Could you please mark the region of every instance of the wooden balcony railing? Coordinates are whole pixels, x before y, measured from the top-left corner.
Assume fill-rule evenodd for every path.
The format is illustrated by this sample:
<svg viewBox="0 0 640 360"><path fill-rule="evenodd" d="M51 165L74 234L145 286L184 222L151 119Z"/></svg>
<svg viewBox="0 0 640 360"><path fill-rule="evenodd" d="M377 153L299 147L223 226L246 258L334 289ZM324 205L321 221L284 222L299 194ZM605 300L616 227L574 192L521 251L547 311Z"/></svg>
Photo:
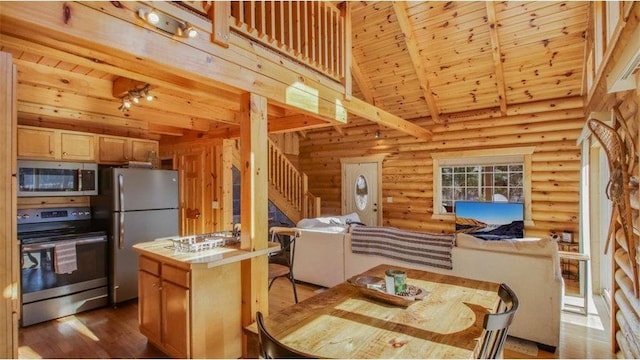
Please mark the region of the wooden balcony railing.
<svg viewBox="0 0 640 360"><path fill-rule="evenodd" d="M268 178L270 185L299 213L301 218L314 217L320 216L320 198L312 195L308 190L308 179L306 174L300 173L297 169L271 140L269 140L268 151L268 163L269 165Z"/></svg>
<svg viewBox="0 0 640 360"><path fill-rule="evenodd" d="M340 9L330 2L314 1L286 1L243 0L239 1L181 1L182 5L207 17L212 23L212 41L226 47L230 29L251 38L274 50L310 67L343 84L350 76L350 25L347 5Z"/></svg>
<svg viewBox="0 0 640 360"><path fill-rule="evenodd" d="M248 1L232 1L231 6L231 15L233 19L230 25L237 31L249 35L276 50L285 53L339 81L345 77L345 61L346 27L344 13L329 2L309 1Z"/></svg>

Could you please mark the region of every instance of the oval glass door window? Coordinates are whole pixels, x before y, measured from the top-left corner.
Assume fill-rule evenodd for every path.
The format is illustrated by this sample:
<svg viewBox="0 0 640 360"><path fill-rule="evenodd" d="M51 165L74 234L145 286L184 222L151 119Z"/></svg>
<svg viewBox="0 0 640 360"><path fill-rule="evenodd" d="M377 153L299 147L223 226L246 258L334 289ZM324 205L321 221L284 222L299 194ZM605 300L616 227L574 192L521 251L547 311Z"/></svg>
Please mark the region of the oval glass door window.
<svg viewBox="0 0 640 360"><path fill-rule="evenodd" d="M359 175L355 181L355 194L354 198L357 209L361 211L365 210L368 204L368 197L369 193L368 188L368 184L366 179L363 175Z"/></svg>

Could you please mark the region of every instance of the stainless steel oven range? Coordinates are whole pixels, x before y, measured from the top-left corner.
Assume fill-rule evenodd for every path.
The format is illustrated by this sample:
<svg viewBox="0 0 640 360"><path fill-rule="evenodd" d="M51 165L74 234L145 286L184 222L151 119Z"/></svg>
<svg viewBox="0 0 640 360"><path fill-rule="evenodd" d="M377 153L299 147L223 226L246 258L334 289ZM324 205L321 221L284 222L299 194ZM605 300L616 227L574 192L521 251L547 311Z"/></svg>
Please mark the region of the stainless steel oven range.
<svg viewBox="0 0 640 360"><path fill-rule="evenodd" d="M18 209L18 239L20 243L21 259L21 296L22 308L21 325L25 326L108 305L107 252L107 237L105 231L93 231L91 221L91 211L89 207L70 207L64 208Z"/></svg>

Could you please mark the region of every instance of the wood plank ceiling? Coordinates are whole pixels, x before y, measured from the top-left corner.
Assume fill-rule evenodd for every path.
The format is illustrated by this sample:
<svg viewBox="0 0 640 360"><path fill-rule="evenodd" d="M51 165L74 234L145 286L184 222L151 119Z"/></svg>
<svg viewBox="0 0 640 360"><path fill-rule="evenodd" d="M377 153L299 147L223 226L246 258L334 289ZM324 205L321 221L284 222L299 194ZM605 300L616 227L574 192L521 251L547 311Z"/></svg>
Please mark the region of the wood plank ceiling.
<svg viewBox="0 0 640 360"><path fill-rule="evenodd" d="M432 122L443 122L455 118L455 114L490 109L506 113L509 106L582 94L584 48L588 9L588 2L559 1L541 2L352 2L354 95L406 120L430 118ZM50 126L141 137L180 136L206 133L223 136L236 134L240 91L174 82L148 75L146 81L152 84L155 101L134 106L127 114L117 110L120 102L112 93L113 81L131 74L117 66L94 61L69 49L62 51L40 45L27 29L16 30L0 25L0 50L13 54L18 66L19 123ZM301 128L318 126L317 122L309 121L279 107L269 106L270 119L286 119L299 122Z"/></svg>
<svg viewBox="0 0 640 360"><path fill-rule="evenodd" d="M355 94L383 109L408 120L429 117L434 122L441 122L456 117L447 115L484 109L498 109L504 114L511 105L578 95L582 93L583 63L588 10L588 2L559 1L507 2L362 2L352 3L353 46Z"/></svg>

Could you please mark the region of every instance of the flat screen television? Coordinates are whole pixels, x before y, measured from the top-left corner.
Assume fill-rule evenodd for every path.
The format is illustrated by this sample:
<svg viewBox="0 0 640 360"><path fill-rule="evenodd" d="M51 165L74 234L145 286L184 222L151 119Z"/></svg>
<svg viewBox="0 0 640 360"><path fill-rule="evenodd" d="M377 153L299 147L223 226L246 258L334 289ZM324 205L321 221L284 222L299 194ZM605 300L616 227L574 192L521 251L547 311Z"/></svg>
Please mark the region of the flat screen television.
<svg viewBox="0 0 640 360"><path fill-rule="evenodd" d="M481 202L457 201L455 204L456 232L466 233L485 240L498 240L524 237L524 203L494 202Z"/></svg>

